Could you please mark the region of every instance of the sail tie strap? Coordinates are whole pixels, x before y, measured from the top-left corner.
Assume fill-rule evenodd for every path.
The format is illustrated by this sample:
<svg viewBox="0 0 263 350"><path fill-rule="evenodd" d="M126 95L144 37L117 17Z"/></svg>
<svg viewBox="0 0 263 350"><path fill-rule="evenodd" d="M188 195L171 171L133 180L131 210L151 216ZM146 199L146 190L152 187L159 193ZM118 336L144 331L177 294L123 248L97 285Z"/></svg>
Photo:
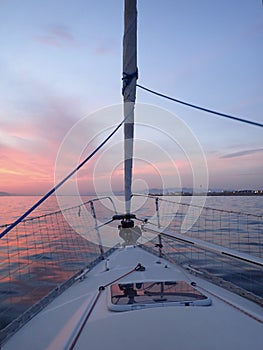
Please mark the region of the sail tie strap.
<svg viewBox="0 0 263 350"><path fill-rule="evenodd" d="M130 74L123 72L123 78L122 76L123 84L122 91L122 95L124 95L125 90L127 87L135 77L136 81L138 78L138 67L135 72Z"/></svg>

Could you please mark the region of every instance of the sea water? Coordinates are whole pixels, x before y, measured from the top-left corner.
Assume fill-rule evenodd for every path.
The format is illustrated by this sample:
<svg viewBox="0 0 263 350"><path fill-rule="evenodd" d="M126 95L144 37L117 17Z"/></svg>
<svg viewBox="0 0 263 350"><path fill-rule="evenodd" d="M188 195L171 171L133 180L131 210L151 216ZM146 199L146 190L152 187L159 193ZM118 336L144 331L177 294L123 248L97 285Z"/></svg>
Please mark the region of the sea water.
<svg viewBox="0 0 263 350"><path fill-rule="evenodd" d="M11 309L8 309L9 315L5 312L0 313L0 320L3 328L13 318L19 315L25 308L25 297L19 299L18 296L26 295L31 287L28 281L36 286L41 290L54 288L54 283L51 279L54 278L55 270L57 275L55 277L60 279L67 278L72 272L77 265L72 267L68 266L65 258L64 262L65 266L65 275L58 263L56 272L56 267L53 263L53 273L50 274L50 283L46 279L44 283L41 274L41 267L34 276L34 280L29 276L21 275L19 282L14 284L14 290L5 290L4 285L0 289L0 296L4 299L6 295L14 295L9 299L14 301ZM207 196L205 203L205 207L229 211L258 215L263 215L263 196ZM18 218L27 210L38 201L40 197L32 196L2 196L0 199L0 227L0 232L2 232L5 224L10 224ZM30 215L35 217L59 210L59 207L55 196L52 196ZM71 207L79 203L79 199L74 197L69 196L64 198L63 202L64 207ZM165 199L183 203L189 203L192 197L172 197L170 196ZM137 208L137 211L140 217L144 215L144 211ZM92 197L82 197L83 202L90 200ZM63 235L60 239L60 243L63 244ZM115 224L117 230L118 222L114 222L113 227ZM151 209L154 215L154 205ZM117 197L117 201L122 202ZM0 284L5 282L0 280ZM82 267L78 265L80 269Z"/></svg>
<svg viewBox="0 0 263 350"><path fill-rule="evenodd" d="M250 214L263 215L263 196L207 196L204 206L219 209L233 211ZM40 199L40 197L34 196L0 196L0 225L11 223L19 217ZM36 216L52 212L59 209L56 197L52 196L39 206L31 215ZM73 206L78 200L72 196L67 196L64 202L66 207ZM189 202L189 197L187 196L180 199L183 203ZM86 201L93 198L92 196L84 196L81 200ZM180 197L174 196L175 200ZM170 196L165 198L172 198Z"/></svg>

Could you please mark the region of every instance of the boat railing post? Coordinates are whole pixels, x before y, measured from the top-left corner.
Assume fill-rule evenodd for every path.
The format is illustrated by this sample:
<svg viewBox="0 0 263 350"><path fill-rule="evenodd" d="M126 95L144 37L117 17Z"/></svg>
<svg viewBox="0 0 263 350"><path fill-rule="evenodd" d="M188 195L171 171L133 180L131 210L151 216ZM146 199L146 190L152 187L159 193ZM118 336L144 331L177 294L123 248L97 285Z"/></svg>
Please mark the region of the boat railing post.
<svg viewBox="0 0 263 350"><path fill-rule="evenodd" d="M161 226L160 221L159 204L159 199L157 196L155 199L155 204L157 219L158 228L162 227ZM163 248L162 242L162 238L160 234L158 236L158 244L156 244L156 247L160 248L159 249L159 257L163 256L162 255L162 246Z"/></svg>
<svg viewBox="0 0 263 350"><path fill-rule="evenodd" d="M159 199L157 196L155 199L155 204L157 219L158 228L160 228L161 224L160 226L160 222L159 207Z"/></svg>
<svg viewBox="0 0 263 350"><path fill-rule="evenodd" d="M93 218L94 218L95 225L95 229L97 233L98 237L100 253L101 253L101 258L104 259L104 251L101 238L98 225L96 214L94 206L93 201L90 201L90 206Z"/></svg>

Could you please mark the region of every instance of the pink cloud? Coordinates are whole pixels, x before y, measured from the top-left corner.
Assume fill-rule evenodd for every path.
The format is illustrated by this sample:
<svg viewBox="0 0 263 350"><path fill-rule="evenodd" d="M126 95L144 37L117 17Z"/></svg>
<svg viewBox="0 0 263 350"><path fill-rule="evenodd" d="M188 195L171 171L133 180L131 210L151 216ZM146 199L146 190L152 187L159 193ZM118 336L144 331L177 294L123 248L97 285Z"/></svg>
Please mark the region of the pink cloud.
<svg viewBox="0 0 263 350"><path fill-rule="evenodd" d="M0 167L0 181L1 191L21 194L22 193L30 193L39 194L49 187L52 182L52 172L49 171L53 168L52 159L48 159L44 157L40 159L36 156L25 151L14 148L10 146L1 144L0 147L0 158L1 162Z"/></svg>
<svg viewBox="0 0 263 350"><path fill-rule="evenodd" d="M72 34L70 33L69 28L63 25L55 25L52 29L51 27L51 32L55 37L60 38L60 39L71 43L75 43L76 41Z"/></svg>
<svg viewBox="0 0 263 350"><path fill-rule="evenodd" d="M45 45L54 47L58 48L62 48L68 45L75 46L77 46L77 41L71 33L70 34L69 28L63 25L55 25L50 27L45 35L40 35L35 38L41 43Z"/></svg>
<svg viewBox="0 0 263 350"><path fill-rule="evenodd" d="M100 41L95 49L95 54L100 56L105 55L113 54L115 51L116 47L113 42L112 43L110 39L106 40L108 41Z"/></svg>
<svg viewBox="0 0 263 350"><path fill-rule="evenodd" d="M14 193L37 193L43 193L54 185L54 166L59 147L65 135L76 122L76 118L73 112L75 106L74 102L67 99L59 98L46 94L42 104L41 113L36 114L30 111L30 105L25 114L24 118L12 120L12 116L7 120L2 119L0 122L1 137L0 150L0 191L4 191ZM68 173L72 170L69 164Z"/></svg>
<svg viewBox="0 0 263 350"><path fill-rule="evenodd" d="M32 194L37 194L44 193L54 186L54 172L57 153L62 142L65 136L75 124L77 120L75 114L77 109L74 101L67 99L46 95L42 105L41 114L28 113L28 117L14 122L11 117L8 121L3 120L0 122L1 134L3 135L0 146L0 191L23 194L27 193ZM81 130L77 140L72 140L68 147L68 152L65 154L61 164L63 177L72 171L85 155L75 154L74 148L75 146L74 142L79 142L81 137L83 142L89 142L93 137L93 130L92 123L88 123L88 130ZM87 192L92 176L92 169L91 172L86 172L83 178L79 177L79 182L83 182ZM93 146L90 142L89 149L94 150ZM92 161L87 165L92 168Z"/></svg>
<svg viewBox="0 0 263 350"><path fill-rule="evenodd" d="M59 40L55 37L50 35L46 35L44 36L38 36L37 39L40 43L46 45L46 46L50 46L58 48L62 48L63 46Z"/></svg>

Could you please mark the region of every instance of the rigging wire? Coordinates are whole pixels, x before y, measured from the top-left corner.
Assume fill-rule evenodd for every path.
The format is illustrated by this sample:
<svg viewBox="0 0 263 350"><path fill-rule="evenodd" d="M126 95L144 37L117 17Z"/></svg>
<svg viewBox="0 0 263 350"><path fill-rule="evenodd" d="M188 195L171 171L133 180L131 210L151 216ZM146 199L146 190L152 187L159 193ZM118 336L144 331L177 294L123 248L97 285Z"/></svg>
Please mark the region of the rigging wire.
<svg viewBox="0 0 263 350"><path fill-rule="evenodd" d="M155 91L138 84L136 84L136 86L144 90L156 95L167 99L173 101L187 106L193 108L209 113L213 114L230 119L241 122L249 124L260 127L263 127L263 124L256 122L237 117L223 113L219 112L206 108L189 103L166 95Z"/></svg>
<svg viewBox="0 0 263 350"><path fill-rule="evenodd" d="M3 237L16 226L32 212L38 207L48 198L59 188L71 177L85 164L102 148L119 129L129 117L129 113L115 128L99 145L91 154L87 157L74 169L63 179L48 192L38 201L29 209L21 216L9 226L1 233L0 234L0 239Z"/></svg>

